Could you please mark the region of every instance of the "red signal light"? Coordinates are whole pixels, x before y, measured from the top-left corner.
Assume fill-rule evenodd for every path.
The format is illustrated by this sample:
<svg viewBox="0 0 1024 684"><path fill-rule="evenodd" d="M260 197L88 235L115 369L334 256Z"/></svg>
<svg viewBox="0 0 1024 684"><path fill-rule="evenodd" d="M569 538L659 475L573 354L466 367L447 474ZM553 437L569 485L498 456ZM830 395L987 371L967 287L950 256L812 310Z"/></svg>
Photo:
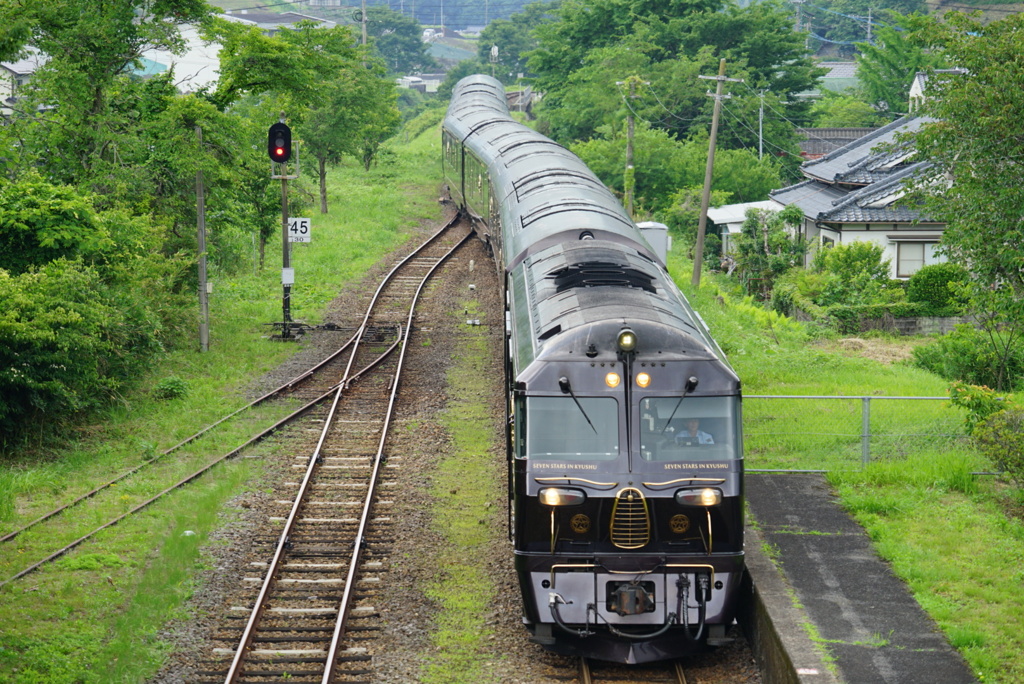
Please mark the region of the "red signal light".
<svg viewBox="0 0 1024 684"><path fill-rule="evenodd" d="M268 134L268 153L271 160L277 163L283 163L288 161L291 156L291 132L289 127L282 122L271 125Z"/></svg>

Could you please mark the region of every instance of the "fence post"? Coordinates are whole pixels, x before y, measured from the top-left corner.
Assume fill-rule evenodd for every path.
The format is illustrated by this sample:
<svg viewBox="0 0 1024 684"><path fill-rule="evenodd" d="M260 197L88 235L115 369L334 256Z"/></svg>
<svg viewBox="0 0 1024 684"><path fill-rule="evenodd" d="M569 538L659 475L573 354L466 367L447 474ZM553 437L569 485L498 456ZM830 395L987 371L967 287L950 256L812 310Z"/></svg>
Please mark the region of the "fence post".
<svg viewBox="0 0 1024 684"><path fill-rule="evenodd" d="M867 467L870 459L870 397L864 396L862 399L862 467Z"/></svg>

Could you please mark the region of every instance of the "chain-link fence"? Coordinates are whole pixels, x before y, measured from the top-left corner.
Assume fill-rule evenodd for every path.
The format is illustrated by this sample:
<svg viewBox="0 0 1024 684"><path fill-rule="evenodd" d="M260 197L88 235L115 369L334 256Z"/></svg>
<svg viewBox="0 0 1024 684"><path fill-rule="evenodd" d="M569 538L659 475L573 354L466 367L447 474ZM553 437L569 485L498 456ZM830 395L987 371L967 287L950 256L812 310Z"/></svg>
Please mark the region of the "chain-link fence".
<svg viewBox="0 0 1024 684"><path fill-rule="evenodd" d="M947 397L821 396L746 395L743 404L744 449L747 470L848 470L861 468L874 459L904 459L929 453L972 450L964 436L964 412L951 405Z"/></svg>

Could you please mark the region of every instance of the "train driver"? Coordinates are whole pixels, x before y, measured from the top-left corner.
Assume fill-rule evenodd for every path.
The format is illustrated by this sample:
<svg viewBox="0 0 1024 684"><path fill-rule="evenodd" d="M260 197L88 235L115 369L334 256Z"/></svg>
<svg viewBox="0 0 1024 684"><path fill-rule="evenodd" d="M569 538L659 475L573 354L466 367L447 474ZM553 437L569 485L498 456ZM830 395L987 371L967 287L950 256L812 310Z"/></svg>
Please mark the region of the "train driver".
<svg viewBox="0 0 1024 684"><path fill-rule="evenodd" d="M686 421L686 429L679 432L675 437L675 443L686 446L709 445L715 444L712 435L699 429L700 421L696 418L691 418Z"/></svg>

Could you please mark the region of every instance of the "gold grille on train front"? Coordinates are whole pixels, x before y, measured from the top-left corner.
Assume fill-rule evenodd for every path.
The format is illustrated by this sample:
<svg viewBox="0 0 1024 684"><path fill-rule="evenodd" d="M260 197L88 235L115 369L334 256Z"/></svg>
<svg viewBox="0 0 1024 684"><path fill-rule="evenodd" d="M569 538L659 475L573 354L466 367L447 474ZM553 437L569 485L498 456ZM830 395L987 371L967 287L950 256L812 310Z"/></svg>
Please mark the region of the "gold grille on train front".
<svg viewBox="0 0 1024 684"><path fill-rule="evenodd" d="M634 549L644 547L650 540L650 518L646 500L641 492L634 488L625 488L618 493L612 510L611 527L611 541L617 547L625 549Z"/></svg>

